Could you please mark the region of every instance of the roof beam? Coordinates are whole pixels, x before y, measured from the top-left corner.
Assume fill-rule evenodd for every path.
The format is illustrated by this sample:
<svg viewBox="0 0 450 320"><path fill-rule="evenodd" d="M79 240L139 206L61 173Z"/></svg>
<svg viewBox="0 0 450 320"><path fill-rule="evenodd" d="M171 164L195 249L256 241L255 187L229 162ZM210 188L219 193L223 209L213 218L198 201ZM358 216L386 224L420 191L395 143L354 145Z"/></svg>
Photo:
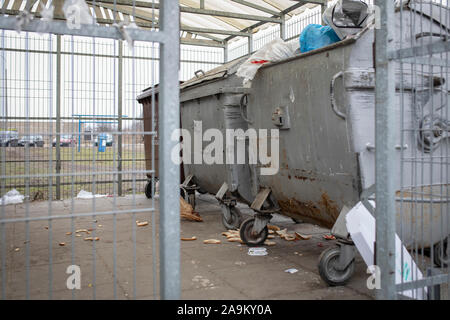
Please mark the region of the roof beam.
<svg viewBox="0 0 450 320"><path fill-rule="evenodd" d="M243 0L229 0L231 1L245 6L250 7L254 9L268 13L274 16L279 16L280 14L279 12L275 11L259 5Z"/></svg>
<svg viewBox="0 0 450 320"><path fill-rule="evenodd" d="M188 6L180 6L180 12L222 17L233 18L238 19L260 21L279 23L280 21L275 17L270 17L255 15L244 14L240 13L223 11L207 9L196 8ZM159 3L152 3L140 1L135 1L134 4L136 8L150 8L159 9L160 6ZM133 0L116 0L116 5L122 5L133 6ZM113 4L115 0L97 0L95 4L104 3Z"/></svg>
<svg viewBox="0 0 450 320"><path fill-rule="evenodd" d="M158 26L157 20L149 16L151 12L146 12L142 10L136 9L134 11L134 15L132 8L125 8L122 6L123 5L114 7L113 5L105 4L101 4L96 1L96 6L102 7L108 9L115 10L124 14L127 14L136 18L155 23L154 24L153 26L156 27ZM215 41L222 42L222 39L209 35L204 32L205 34L202 36L208 38ZM184 30L182 27L182 31L184 31L192 32L194 31ZM90 1L87 2L92 6L93 3Z"/></svg>

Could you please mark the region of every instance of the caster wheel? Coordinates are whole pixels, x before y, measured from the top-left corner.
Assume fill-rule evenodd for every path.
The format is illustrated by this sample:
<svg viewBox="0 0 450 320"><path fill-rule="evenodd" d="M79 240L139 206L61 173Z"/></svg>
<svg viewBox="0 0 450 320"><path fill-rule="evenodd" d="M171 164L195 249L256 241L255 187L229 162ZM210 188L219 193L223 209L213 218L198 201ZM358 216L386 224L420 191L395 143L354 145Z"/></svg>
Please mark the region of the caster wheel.
<svg viewBox="0 0 450 320"><path fill-rule="evenodd" d="M145 188L145 194L148 199L151 199L153 196L152 181L150 180L148 181L147 182Z"/></svg>
<svg viewBox="0 0 450 320"><path fill-rule="evenodd" d="M244 243L248 245L249 246L255 246L263 244L266 239L268 235L268 229L266 225L263 230L258 234L256 235L252 234L252 231L255 220L256 219L252 217L242 222L241 226L240 227L240 236Z"/></svg>
<svg viewBox="0 0 450 320"><path fill-rule="evenodd" d="M447 239L442 242L438 242L438 243L434 245L433 259L435 264L440 267L447 267L449 263L449 258L447 253L448 249L448 239Z"/></svg>
<svg viewBox="0 0 450 320"><path fill-rule="evenodd" d="M233 230L238 229L242 221L242 217L241 213L238 208L234 207L231 207L230 211L231 215L231 217L229 221L224 217L226 216L222 214L222 220L223 224L227 230Z"/></svg>
<svg viewBox="0 0 450 320"><path fill-rule="evenodd" d="M192 193L188 195L188 203L193 207L191 208L195 209L195 193Z"/></svg>
<svg viewBox="0 0 450 320"><path fill-rule="evenodd" d="M341 286L346 284L354 273L354 261L351 262L346 269L342 271L335 269L336 264L338 263L340 252L340 247L334 247L323 251L319 258L319 273L321 277L328 285L333 286Z"/></svg>

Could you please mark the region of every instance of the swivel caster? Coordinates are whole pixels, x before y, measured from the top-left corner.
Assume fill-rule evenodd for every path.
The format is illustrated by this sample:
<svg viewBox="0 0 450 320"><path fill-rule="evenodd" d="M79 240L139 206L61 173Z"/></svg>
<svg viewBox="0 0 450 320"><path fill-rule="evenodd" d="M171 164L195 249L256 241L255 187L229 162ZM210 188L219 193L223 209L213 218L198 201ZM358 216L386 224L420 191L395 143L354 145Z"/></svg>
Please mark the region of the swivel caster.
<svg viewBox="0 0 450 320"><path fill-rule="evenodd" d="M242 221L242 216L240 210L235 206L230 206L222 205L222 222L226 229L229 230L233 230L238 229Z"/></svg>
<svg viewBox="0 0 450 320"><path fill-rule="evenodd" d="M149 199L153 198L154 194L153 191L153 187L152 180L148 180L145 186L145 194L148 199ZM155 183L156 185L156 180Z"/></svg>
<svg viewBox="0 0 450 320"><path fill-rule="evenodd" d="M335 247L329 248L322 252L319 258L319 263L318 267L320 276L328 285L333 286L341 286L346 284L352 276L354 272L355 267L354 256L354 247L345 245L340 247ZM342 257L343 254L346 255L342 250L351 250L352 253L347 252L347 257Z"/></svg>
<svg viewBox="0 0 450 320"><path fill-rule="evenodd" d="M243 241L243 242L249 246L255 246L260 245L264 243L268 235L268 231L267 224L264 226L260 232L254 232L253 228L255 224L255 219L256 218L252 217L247 219L243 222L242 223L240 227L240 237Z"/></svg>
<svg viewBox="0 0 450 320"><path fill-rule="evenodd" d="M448 238L444 240L444 241L436 243L434 246L433 259L435 264L440 267L447 267L450 261L449 258L448 254L449 250L448 245Z"/></svg>

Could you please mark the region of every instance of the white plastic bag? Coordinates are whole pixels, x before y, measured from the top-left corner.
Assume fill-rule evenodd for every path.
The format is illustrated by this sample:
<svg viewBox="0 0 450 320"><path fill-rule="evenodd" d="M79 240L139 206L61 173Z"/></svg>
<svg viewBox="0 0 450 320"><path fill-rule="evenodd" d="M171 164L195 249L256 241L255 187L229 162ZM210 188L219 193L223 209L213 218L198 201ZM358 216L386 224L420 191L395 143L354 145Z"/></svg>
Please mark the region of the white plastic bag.
<svg viewBox="0 0 450 320"><path fill-rule="evenodd" d="M16 189L13 189L8 192L1 198L0 199L0 205L18 204L23 202L24 198L24 196L19 193Z"/></svg>
<svg viewBox="0 0 450 320"><path fill-rule="evenodd" d="M241 65L237 71L237 76L244 78L243 83L244 87L249 87L259 68L263 65L268 63L280 61L288 58L294 55L296 49L295 45L290 44L285 42L280 38L276 38L276 39L267 44L250 56L250 58Z"/></svg>
<svg viewBox="0 0 450 320"><path fill-rule="evenodd" d="M97 194L93 195L93 194L94 193L90 192L84 190L81 190L77 196L77 198L82 199L91 199L95 197L96 198L107 197L107 195Z"/></svg>
<svg viewBox="0 0 450 320"><path fill-rule="evenodd" d="M63 9L64 15L67 21L67 25L69 29L80 29L82 24L92 24L93 18L90 13L89 7L87 5L84 0L67 0L64 2Z"/></svg>

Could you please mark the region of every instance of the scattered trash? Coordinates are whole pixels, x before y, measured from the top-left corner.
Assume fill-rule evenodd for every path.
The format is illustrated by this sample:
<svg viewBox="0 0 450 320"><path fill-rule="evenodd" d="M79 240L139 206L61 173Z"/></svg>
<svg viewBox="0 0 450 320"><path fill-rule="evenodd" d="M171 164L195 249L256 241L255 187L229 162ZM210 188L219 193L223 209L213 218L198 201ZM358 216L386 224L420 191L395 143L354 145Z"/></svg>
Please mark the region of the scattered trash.
<svg viewBox="0 0 450 320"><path fill-rule="evenodd" d="M98 227L103 227L103 225L99 224Z"/></svg>
<svg viewBox="0 0 450 320"><path fill-rule="evenodd" d="M320 242L318 243L317 244L318 247L323 247L323 243Z"/></svg>
<svg viewBox="0 0 450 320"><path fill-rule="evenodd" d="M59 245L60 246L65 246L65 243L64 242L60 242Z"/></svg>
<svg viewBox="0 0 450 320"><path fill-rule="evenodd" d="M296 49L293 45L285 42L281 38L277 38L265 45L260 49L250 56L238 69L236 75L244 78L243 83L244 87L251 87L251 81L255 76L258 70L261 66L269 63L283 60L293 56Z"/></svg>
<svg viewBox="0 0 450 320"><path fill-rule="evenodd" d="M263 247L253 247L248 249L248 255L253 256L264 256L268 254L267 249Z"/></svg>
<svg viewBox="0 0 450 320"><path fill-rule="evenodd" d="M66 235L71 235L73 233L71 232L66 232Z"/></svg>
<svg viewBox="0 0 450 320"><path fill-rule="evenodd" d="M272 234L269 234L267 237L267 239L273 239L276 237Z"/></svg>
<svg viewBox="0 0 450 320"><path fill-rule="evenodd" d="M94 195L93 196L92 192L84 191L86 190L82 190L78 193L77 198L80 199L89 199L96 198L107 197L107 195L96 194Z"/></svg>
<svg viewBox="0 0 450 320"><path fill-rule="evenodd" d="M147 226L149 224L148 221L144 221L140 222L141 221L136 220L136 225L139 227Z"/></svg>
<svg viewBox="0 0 450 320"><path fill-rule="evenodd" d="M47 226L43 227L47 230L50 228Z"/></svg>
<svg viewBox="0 0 450 320"><path fill-rule="evenodd" d="M268 246L272 246L276 245L276 242L267 240L263 243Z"/></svg>
<svg viewBox="0 0 450 320"><path fill-rule="evenodd" d="M81 237L81 235L80 234L76 234L77 237Z"/></svg>
<svg viewBox="0 0 450 320"><path fill-rule="evenodd" d="M198 238L194 236L190 238L181 238L182 241L193 241L197 239Z"/></svg>
<svg viewBox="0 0 450 320"><path fill-rule="evenodd" d="M97 241L101 239L98 237L87 237L83 239L86 241Z"/></svg>
<svg viewBox="0 0 450 320"><path fill-rule="evenodd" d="M300 240L309 240L313 237L311 235L307 235L301 234L297 232L295 232L296 238Z"/></svg>
<svg viewBox="0 0 450 320"><path fill-rule="evenodd" d="M298 272L298 270L294 268L291 268L286 270L284 271L291 274L293 274Z"/></svg>
<svg viewBox="0 0 450 320"><path fill-rule="evenodd" d="M90 284L89 282L88 287L91 288L92 286L91 282Z"/></svg>
<svg viewBox="0 0 450 320"><path fill-rule="evenodd" d="M221 244L221 240L213 239L206 239L208 240L204 240L203 243L206 244Z"/></svg>
<svg viewBox="0 0 450 320"><path fill-rule="evenodd" d="M330 234L331 235L326 234L328 235L323 235L323 238L326 240L336 240L336 237L335 236Z"/></svg>
<svg viewBox="0 0 450 320"><path fill-rule="evenodd" d="M227 241L230 242L238 242L243 243L243 242L240 237L230 237L232 238L227 238Z"/></svg>
<svg viewBox="0 0 450 320"><path fill-rule="evenodd" d="M203 220L198 213L194 212L193 207L181 197L180 198L180 217L193 221L202 222Z"/></svg>
<svg viewBox="0 0 450 320"><path fill-rule="evenodd" d="M269 235L272 235L276 232L273 230L269 229L268 231Z"/></svg>
<svg viewBox="0 0 450 320"><path fill-rule="evenodd" d="M287 241L292 241L296 240L296 235L294 234L290 234L288 233L286 227L285 229L277 231L276 232L280 237L281 238Z"/></svg>
<svg viewBox="0 0 450 320"><path fill-rule="evenodd" d="M14 252L15 251L16 252L20 251L20 248L15 248Z"/></svg>
<svg viewBox="0 0 450 320"><path fill-rule="evenodd" d="M278 226L272 225L267 225L268 229L269 229L269 233L272 233L270 232L271 230L273 234L275 231L279 231L281 230Z"/></svg>
<svg viewBox="0 0 450 320"><path fill-rule="evenodd" d="M75 233L79 233L84 232L88 234L90 234L90 232L86 229L79 229L75 231Z"/></svg>
<svg viewBox="0 0 450 320"><path fill-rule="evenodd" d="M13 189L9 191L1 198L0 199L0 205L18 204L23 202L24 198L24 196L19 193L16 189Z"/></svg>
<svg viewBox="0 0 450 320"><path fill-rule="evenodd" d="M304 28L300 35L299 42L300 40L300 49L301 53L303 53L321 48L327 46L336 42L340 41L340 39L334 30L329 26L324 26L317 24L310 24Z"/></svg>

